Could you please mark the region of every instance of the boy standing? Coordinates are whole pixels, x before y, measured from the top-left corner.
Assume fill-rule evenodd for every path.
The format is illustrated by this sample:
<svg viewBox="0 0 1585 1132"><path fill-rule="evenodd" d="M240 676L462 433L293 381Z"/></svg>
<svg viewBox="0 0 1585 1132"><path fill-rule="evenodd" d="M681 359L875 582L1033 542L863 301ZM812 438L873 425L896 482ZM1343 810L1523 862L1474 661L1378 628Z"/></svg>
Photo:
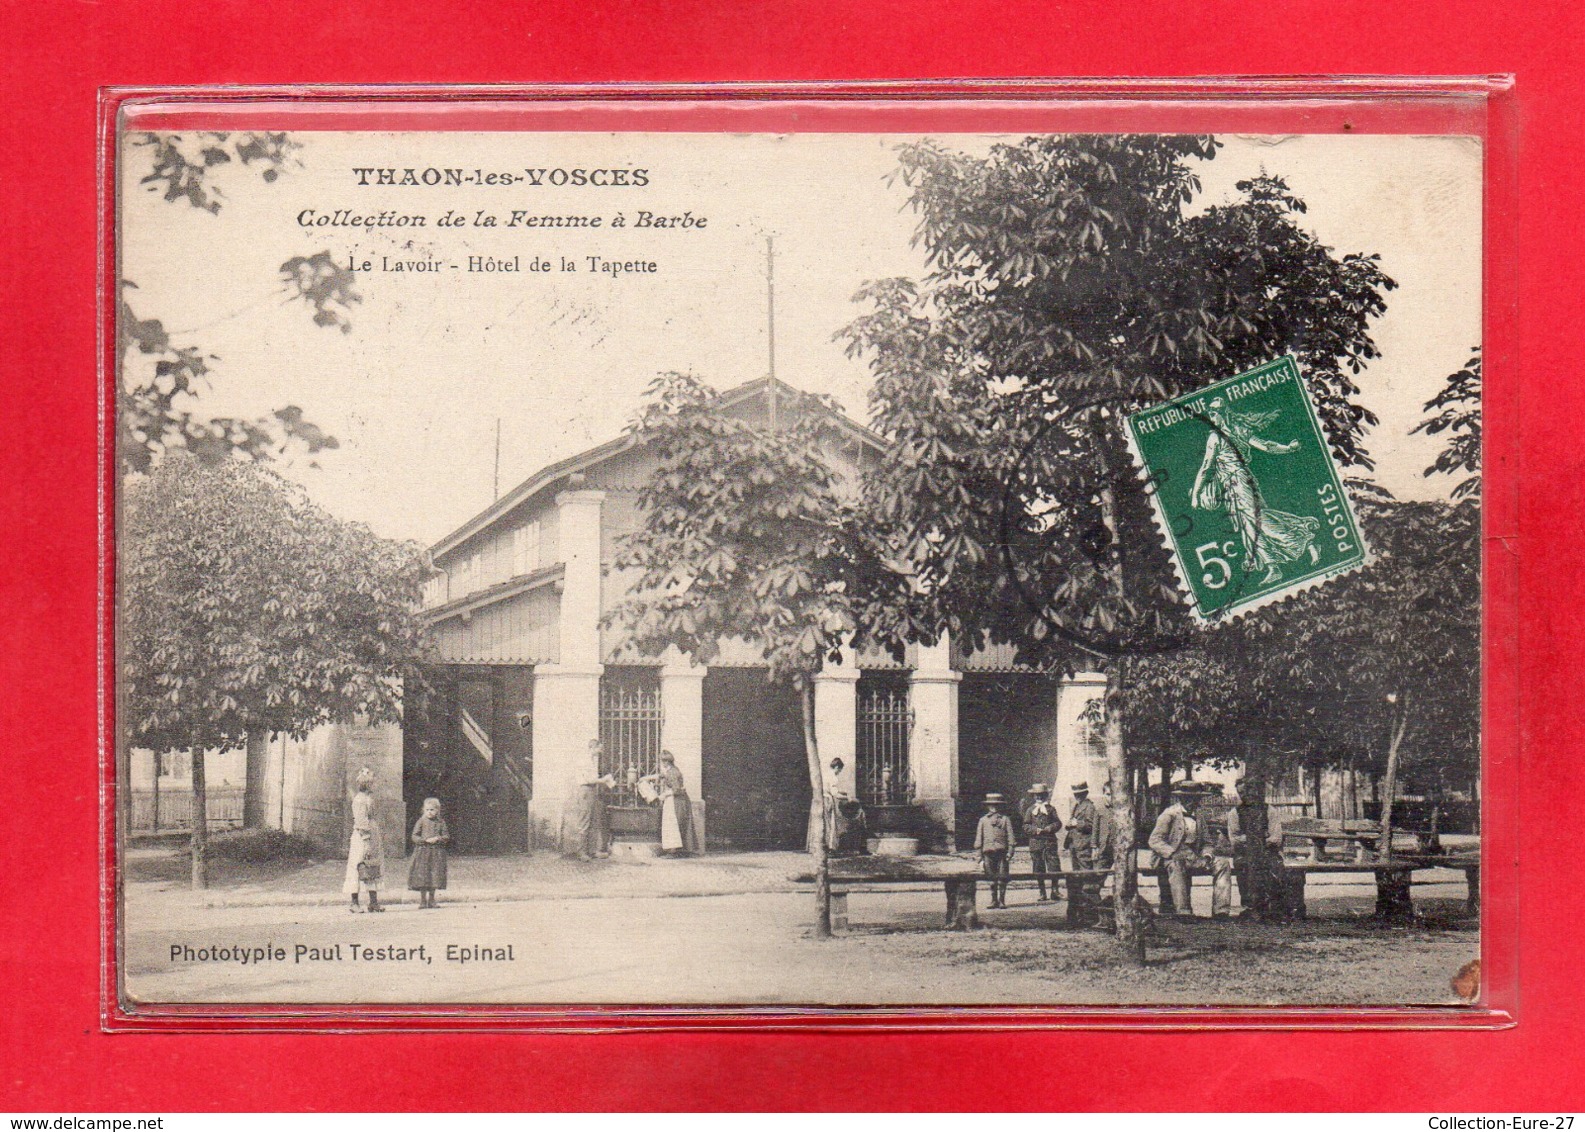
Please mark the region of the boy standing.
<svg viewBox="0 0 1585 1132"><path fill-rule="evenodd" d="M986 814L982 816L977 827L974 847L980 856L983 874L990 879L991 899L990 908L1006 908L1007 876L1010 870L1010 858L1014 843L1014 831L1011 818L1004 812L1006 801L1001 793L990 793L985 798Z"/></svg>

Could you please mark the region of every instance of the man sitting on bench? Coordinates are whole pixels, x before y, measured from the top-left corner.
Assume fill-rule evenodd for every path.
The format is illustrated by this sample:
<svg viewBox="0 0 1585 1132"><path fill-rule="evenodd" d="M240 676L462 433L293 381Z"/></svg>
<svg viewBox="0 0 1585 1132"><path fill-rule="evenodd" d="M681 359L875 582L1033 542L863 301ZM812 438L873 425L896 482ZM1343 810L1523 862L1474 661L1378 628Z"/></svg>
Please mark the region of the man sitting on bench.
<svg viewBox="0 0 1585 1132"><path fill-rule="evenodd" d="M1186 780L1174 786L1171 792L1172 802L1158 818L1147 843L1153 855L1152 869L1165 868L1176 915L1178 919L1193 919L1190 897L1191 872L1197 855L1198 825L1187 810L1199 794L1198 784Z"/></svg>

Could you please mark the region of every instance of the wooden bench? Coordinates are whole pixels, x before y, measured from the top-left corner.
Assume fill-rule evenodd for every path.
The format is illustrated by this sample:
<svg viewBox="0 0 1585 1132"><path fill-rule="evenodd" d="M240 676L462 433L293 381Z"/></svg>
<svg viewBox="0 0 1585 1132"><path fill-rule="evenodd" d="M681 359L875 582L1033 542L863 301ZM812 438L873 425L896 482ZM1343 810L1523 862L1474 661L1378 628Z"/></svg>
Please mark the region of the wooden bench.
<svg viewBox="0 0 1585 1132"><path fill-rule="evenodd" d="M1391 861L1284 863L1284 869L1298 876L1296 915L1304 915L1305 883L1311 874L1370 874L1377 879L1377 914L1384 919L1401 921L1413 919L1410 885L1444 883L1437 881L1414 882L1413 873L1441 869L1464 872L1466 887L1466 911L1478 914L1480 859L1469 856L1398 858ZM886 874L862 876L833 876L830 881L833 900L833 927L846 927L846 900L850 891L861 889L877 890L899 887L943 887L946 901L944 928L966 930L981 926L977 904L979 885L992 883L993 879L982 872L960 872L937 874ZM994 879L999 883L1050 882L1054 890L1059 882L1074 883L1093 882L1096 895L1113 874L1109 868L1039 872L1016 872ZM1083 907L1068 899L1066 913L1069 923L1078 923ZM1140 868L1141 877L1165 878L1166 868ZM1198 865L1190 869L1190 877L1211 876L1211 869Z"/></svg>
<svg viewBox="0 0 1585 1132"><path fill-rule="evenodd" d="M1343 843L1345 855L1358 864L1374 858L1379 851L1381 837L1379 825L1351 820L1336 823L1330 820L1299 819L1284 825L1282 832L1284 850L1293 846L1303 855L1301 859L1315 864L1327 861L1327 852L1333 843ZM1395 843L1401 838L1409 838L1412 853L1421 850L1420 835L1408 830L1393 829Z"/></svg>
<svg viewBox="0 0 1585 1132"><path fill-rule="evenodd" d="M1298 913L1303 915L1306 882L1311 874L1373 874L1377 885L1377 915L1392 920L1410 920L1414 915L1410 891L1412 885L1443 883L1438 881L1413 881L1413 873L1441 869L1463 872L1466 885L1465 909L1470 914L1478 914L1480 906L1480 862L1478 857L1396 857L1389 861L1284 863L1284 869L1300 874L1301 882L1297 889Z"/></svg>

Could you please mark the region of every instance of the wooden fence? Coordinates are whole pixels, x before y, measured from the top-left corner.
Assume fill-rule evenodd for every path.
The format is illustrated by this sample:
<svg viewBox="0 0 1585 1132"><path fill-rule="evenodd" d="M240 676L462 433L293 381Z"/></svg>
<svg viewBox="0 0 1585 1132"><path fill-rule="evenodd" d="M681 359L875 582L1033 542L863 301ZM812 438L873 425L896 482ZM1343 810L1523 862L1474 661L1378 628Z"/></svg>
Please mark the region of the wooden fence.
<svg viewBox="0 0 1585 1132"><path fill-rule="evenodd" d="M151 788L136 788L131 793L132 808L131 833L138 834L191 832L193 817L193 796L190 789L163 787L157 793ZM207 793L207 825L211 831L239 828L243 825L243 787L209 789Z"/></svg>

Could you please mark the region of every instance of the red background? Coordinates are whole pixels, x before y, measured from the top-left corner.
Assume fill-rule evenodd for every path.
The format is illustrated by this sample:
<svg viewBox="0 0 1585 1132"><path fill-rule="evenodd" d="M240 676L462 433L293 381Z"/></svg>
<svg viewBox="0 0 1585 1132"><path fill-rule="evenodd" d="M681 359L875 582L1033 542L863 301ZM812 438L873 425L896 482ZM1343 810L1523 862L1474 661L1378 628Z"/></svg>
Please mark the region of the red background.
<svg viewBox="0 0 1585 1132"><path fill-rule="evenodd" d="M1573 652L1583 612L1569 585L1581 576L1579 427L1581 98L1576 63L1584 18L1572 4L1534 3L1513 19L1500 3L1182 2L1169 8L1102 0L1062 4L896 3L449 5L411 3L72 3L7 9L1 187L8 247L0 280L7 323L0 479L13 548L0 653L0 733L6 740L5 834L0 837L0 1106L14 1110L728 1107L890 1108L945 1107L1534 1110L1579 1107L1580 886L1572 872L1581 772ZM1495 769L1517 788L1517 808L1497 816L1515 840L1521 920L1518 1027L1489 1033L1334 1033L546 1034L102 1034L100 1028L96 687L96 87L109 84L831 79L1039 74L1191 75L1241 73L1516 73L1520 143L1517 221L1493 239L1516 236L1518 316L1508 321L1502 413L1519 491L1516 534L1492 551L1516 565L1523 606L1517 633L1500 641L1503 670L1516 673L1526 760ZM1491 861L1488 886L1510 882Z"/></svg>

